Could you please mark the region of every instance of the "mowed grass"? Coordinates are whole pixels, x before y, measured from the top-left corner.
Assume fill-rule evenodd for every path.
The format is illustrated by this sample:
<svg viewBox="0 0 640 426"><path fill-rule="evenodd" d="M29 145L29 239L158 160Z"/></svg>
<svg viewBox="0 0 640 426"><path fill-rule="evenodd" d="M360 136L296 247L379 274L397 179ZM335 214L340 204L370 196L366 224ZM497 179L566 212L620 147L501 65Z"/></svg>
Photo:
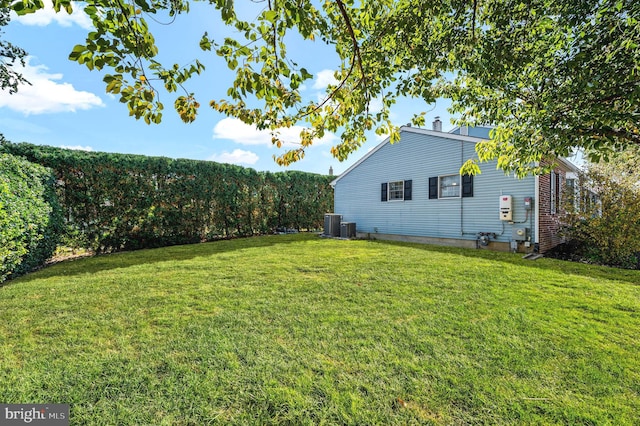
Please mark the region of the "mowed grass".
<svg viewBox="0 0 640 426"><path fill-rule="evenodd" d="M0 289L0 403L70 403L72 425L338 424L595 424L632 425L640 422L640 273L543 259L530 261L512 254L385 242L329 240L306 234L245 239L117 254L64 262L8 283Z"/></svg>

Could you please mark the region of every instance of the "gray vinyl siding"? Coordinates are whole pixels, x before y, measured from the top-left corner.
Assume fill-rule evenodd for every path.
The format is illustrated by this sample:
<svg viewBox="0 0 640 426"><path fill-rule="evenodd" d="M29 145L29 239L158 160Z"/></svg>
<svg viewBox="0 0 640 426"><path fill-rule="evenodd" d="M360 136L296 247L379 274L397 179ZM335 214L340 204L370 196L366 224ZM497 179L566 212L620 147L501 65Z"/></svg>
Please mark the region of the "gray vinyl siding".
<svg viewBox="0 0 640 426"><path fill-rule="evenodd" d="M343 215L343 221L355 222L358 232L475 240L477 232L493 232L500 235L497 241L510 241L513 226L530 228L533 236L533 209L526 224L509 224L499 220L499 198L501 194L514 196L514 221L525 221L523 197L535 197L535 179L530 177L520 181L496 169L496 162L480 164L482 173L474 177L472 198L429 199L429 177L458 174L463 161L475 157L475 139L468 138L464 141L441 137L433 132L418 132L409 130L401 132L401 140L395 144L385 143L335 181L335 212ZM381 183L412 179L412 201L381 201Z"/></svg>
<svg viewBox="0 0 640 426"><path fill-rule="evenodd" d="M485 127L467 127L467 135L470 136L479 138L484 139L490 139L490 134L491 128ZM461 131L459 127L457 127L449 133L453 134L460 135Z"/></svg>

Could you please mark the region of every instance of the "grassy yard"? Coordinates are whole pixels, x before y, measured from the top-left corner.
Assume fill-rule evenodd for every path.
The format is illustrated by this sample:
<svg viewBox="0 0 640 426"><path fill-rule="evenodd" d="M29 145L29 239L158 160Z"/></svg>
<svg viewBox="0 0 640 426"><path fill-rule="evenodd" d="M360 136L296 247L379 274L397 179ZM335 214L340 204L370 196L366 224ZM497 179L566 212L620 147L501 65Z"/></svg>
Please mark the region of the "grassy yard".
<svg viewBox="0 0 640 426"><path fill-rule="evenodd" d="M0 403L70 403L72 424L123 425L287 424L438 424L640 424L640 273L543 259L532 262L511 254L384 242L329 240L305 234L245 239L117 254L64 262L0 286Z"/></svg>

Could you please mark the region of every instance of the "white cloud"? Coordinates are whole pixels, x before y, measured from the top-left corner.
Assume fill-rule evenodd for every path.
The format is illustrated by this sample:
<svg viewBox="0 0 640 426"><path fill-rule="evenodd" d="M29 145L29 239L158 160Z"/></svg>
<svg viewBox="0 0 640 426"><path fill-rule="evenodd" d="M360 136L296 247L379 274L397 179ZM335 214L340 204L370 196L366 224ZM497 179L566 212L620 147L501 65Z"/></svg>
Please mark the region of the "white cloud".
<svg viewBox="0 0 640 426"><path fill-rule="evenodd" d="M273 146L272 141L272 132L268 130L258 130L255 125L249 125L236 118L224 118L215 125L213 131L213 138L230 140L241 145L252 145ZM291 147L299 145L300 132L305 128L301 126L294 126L289 128L285 128L278 130L279 137L285 147ZM332 133L326 135L320 140L314 141L314 145L334 144L338 138Z"/></svg>
<svg viewBox="0 0 640 426"><path fill-rule="evenodd" d="M317 73L313 86L314 89L324 90L330 85L335 85L339 82L334 75L335 71L326 69L328 70L323 70Z"/></svg>
<svg viewBox="0 0 640 426"><path fill-rule="evenodd" d="M13 15L11 19L24 25L35 26L46 26L54 22L63 27L68 27L75 24L85 29L91 29L93 26L90 18L85 13L82 8L77 2L73 2L73 12L69 15L63 8L58 14L54 11L52 2L45 2L44 8L30 14L19 16Z"/></svg>
<svg viewBox="0 0 640 426"><path fill-rule="evenodd" d="M379 134L375 133L374 138L376 144L380 142L381 142L389 137L389 134L387 133Z"/></svg>
<svg viewBox="0 0 640 426"><path fill-rule="evenodd" d="M74 112L78 110L84 110L104 105L99 96L89 92L76 90L71 83L56 82L63 79L63 75L59 73L51 74L47 72L48 68L43 65L33 66L29 63L32 57L28 57L25 68L16 66L14 70L21 73L32 85L21 85L16 94L10 95L5 91L0 92L0 107L6 107L25 114L36 114L66 112Z"/></svg>
<svg viewBox="0 0 640 426"><path fill-rule="evenodd" d="M73 150L86 151L94 151L94 150L91 146L87 146L75 145L73 146L61 145L60 148Z"/></svg>
<svg viewBox="0 0 640 426"><path fill-rule="evenodd" d="M379 112L382 111L383 107L383 102L381 98L375 98L370 101L369 106L369 113L374 114Z"/></svg>
<svg viewBox="0 0 640 426"><path fill-rule="evenodd" d="M240 149L236 149L232 152L225 151L220 154L215 154L210 157L209 156L209 160L221 163L254 165L259 159L258 155L253 152L249 151L245 151Z"/></svg>
<svg viewBox="0 0 640 426"><path fill-rule="evenodd" d="M267 130L258 130L255 125L249 125L242 122L241 120L233 118L224 118L217 123L213 129L213 139L227 139L242 145L271 145L271 133Z"/></svg>

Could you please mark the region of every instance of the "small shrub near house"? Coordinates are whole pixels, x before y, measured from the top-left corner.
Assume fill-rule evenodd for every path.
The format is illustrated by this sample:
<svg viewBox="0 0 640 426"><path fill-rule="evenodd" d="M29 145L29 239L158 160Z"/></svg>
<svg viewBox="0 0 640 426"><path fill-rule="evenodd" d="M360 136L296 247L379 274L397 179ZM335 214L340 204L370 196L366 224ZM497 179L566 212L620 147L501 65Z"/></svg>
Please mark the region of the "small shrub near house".
<svg viewBox="0 0 640 426"><path fill-rule="evenodd" d="M568 188L564 197L567 204L566 227L566 235L569 241L564 247L558 250L559 257L631 269L640 269L640 171L637 165L640 160L640 148L633 148L621 153L604 163L590 165L579 177L580 189Z"/></svg>
<svg viewBox="0 0 640 426"><path fill-rule="evenodd" d="M20 275L42 265L50 257L56 248L62 225L62 219L53 186L54 182L52 174L42 166L31 163L21 158L6 154L0 154L0 283L11 276Z"/></svg>

